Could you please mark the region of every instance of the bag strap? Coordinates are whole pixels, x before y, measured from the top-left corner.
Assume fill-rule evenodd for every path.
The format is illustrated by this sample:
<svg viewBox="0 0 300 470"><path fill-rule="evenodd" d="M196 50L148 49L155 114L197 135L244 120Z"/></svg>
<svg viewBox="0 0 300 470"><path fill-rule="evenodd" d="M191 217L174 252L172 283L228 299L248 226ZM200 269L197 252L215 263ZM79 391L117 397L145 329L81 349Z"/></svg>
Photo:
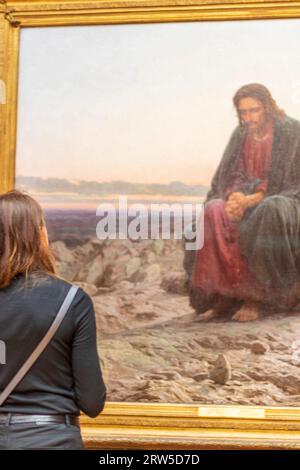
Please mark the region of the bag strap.
<svg viewBox="0 0 300 470"><path fill-rule="evenodd" d="M6 399L22 379L32 366L49 343L58 329L70 306L75 296L79 286L72 285L67 294L52 324L46 334L31 354L23 365L4 390L0 395L0 407Z"/></svg>

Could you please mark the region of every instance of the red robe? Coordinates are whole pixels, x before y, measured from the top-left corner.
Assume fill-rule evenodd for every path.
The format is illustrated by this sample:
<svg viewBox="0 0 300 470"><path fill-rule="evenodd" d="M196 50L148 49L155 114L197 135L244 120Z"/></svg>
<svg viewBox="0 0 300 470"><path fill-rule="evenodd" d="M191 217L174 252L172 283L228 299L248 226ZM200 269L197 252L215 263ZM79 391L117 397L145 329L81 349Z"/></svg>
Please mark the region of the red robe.
<svg viewBox="0 0 300 470"><path fill-rule="evenodd" d="M225 212L225 201L221 199L214 199L205 204L204 223L204 246L197 251L191 281L191 287L200 288L208 294L217 293L229 297L240 299L266 300L272 293L260 285L248 267L247 260L241 253L239 247L239 223L230 221ZM268 174L270 165L273 139L273 130L272 127L263 139L257 140L249 135L245 138L240 158L231 183L226 192L226 198L233 192L238 191L242 184L246 182L248 177L254 177L263 180L256 187L256 192L261 191L266 192L268 183Z"/></svg>

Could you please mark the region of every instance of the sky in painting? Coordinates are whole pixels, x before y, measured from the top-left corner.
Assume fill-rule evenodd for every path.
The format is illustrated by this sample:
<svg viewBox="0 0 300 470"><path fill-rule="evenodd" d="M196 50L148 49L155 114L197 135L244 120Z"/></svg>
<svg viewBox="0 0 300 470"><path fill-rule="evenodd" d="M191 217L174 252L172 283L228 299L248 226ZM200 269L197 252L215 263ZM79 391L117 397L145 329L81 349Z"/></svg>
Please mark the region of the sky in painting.
<svg viewBox="0 0 300 470"><path fill-rule="evenodd" d="M232 104L232 96L239 87L249 82L260 82L267 86L280 106L291 116L300 118L300 20L287 20L186 23L40 28L22 29L21 37L17 140L17 175L103 181L123 180L135 183L167 183L179 180L187 184L209 184L230 135L237 123L236 114Z"/></svg>

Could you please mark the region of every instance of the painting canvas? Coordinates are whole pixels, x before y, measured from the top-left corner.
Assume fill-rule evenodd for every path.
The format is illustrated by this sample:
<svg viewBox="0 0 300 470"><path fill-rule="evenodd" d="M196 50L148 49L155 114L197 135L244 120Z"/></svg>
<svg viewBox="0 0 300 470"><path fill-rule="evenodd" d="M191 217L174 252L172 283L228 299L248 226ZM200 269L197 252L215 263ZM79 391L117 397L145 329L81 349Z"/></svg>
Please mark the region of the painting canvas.
<svg viewBox="0 0 300 470"><path fill-rule="evenodd" d="M261 305L256 318L239 318L238 313L245 303L244 293L239 295L239 274L235 294L228 305L223 304L218 316L210 318L215 306L214 284L220 271L212 277L213 257L217 258L216 238L225 233L207 225L203 203L216 185L214 199L220 198L220 178L216 173L233 132L249 119L252 126L259 114L255 101L239 101L240 109L234 107L233 96L243 85L257 83L264 85L288 116L299 120L300 86L298 68L299 20L252 21L69 27L23 29L21 35L16 170L16 188L27 191L41 203L44 209L51 245L57 260L57 271L62 277L81 286L92 297L96 314L100 355L110 401L143 402L298 406L300 351L298 336L300 321L296 300L287 308ZM205 306L201 305L201 289L190 290L191 275L195 278L196 268L210 284L210 295ZM228 247L226 267L232 271L238 267L238 257ZM277 176L292 151L283 149L281 163L273 172ZM231 175L240 170L230 158L223 168ZM187 249L193 229L198 242L196 249ZM226 214L232 218L239 212L237 199ZM247 196L257 196L256 185L244 191ZM210 243L212 258L201 258ZM239 185L227 195L243 192ZM205 237L211 227L210 242ZM297 301L297 288L292 293ZM244 214L234 222L238 225ZM292 173L297 178L297 167ZM207 319L200 316L209 312Z"/></svg>

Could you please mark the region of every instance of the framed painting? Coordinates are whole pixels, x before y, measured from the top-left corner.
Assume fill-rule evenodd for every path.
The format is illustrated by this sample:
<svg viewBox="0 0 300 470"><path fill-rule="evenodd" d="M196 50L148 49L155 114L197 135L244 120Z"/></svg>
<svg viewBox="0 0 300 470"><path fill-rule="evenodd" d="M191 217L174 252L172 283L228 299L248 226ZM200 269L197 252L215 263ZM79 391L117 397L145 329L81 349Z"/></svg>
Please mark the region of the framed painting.
<svg viewBox="0 0 300 470"><path fill-rule="evenodd" d="M99 350L109 397L103 413L96 420L81 416L82 431L87 449L127 448L160 449L300 448L300 344L297 336L300 326L300 284L298 278L298 189L300 166L300 92L298 47L300 36L300 3L295 1L254 2L134 0L98 1L75 0L27 1L1 1L0 42L1 192L16 188L35 196L44 209L51 245L56 256L58 275L81 286L93 298L98 328Z"/></svg>

